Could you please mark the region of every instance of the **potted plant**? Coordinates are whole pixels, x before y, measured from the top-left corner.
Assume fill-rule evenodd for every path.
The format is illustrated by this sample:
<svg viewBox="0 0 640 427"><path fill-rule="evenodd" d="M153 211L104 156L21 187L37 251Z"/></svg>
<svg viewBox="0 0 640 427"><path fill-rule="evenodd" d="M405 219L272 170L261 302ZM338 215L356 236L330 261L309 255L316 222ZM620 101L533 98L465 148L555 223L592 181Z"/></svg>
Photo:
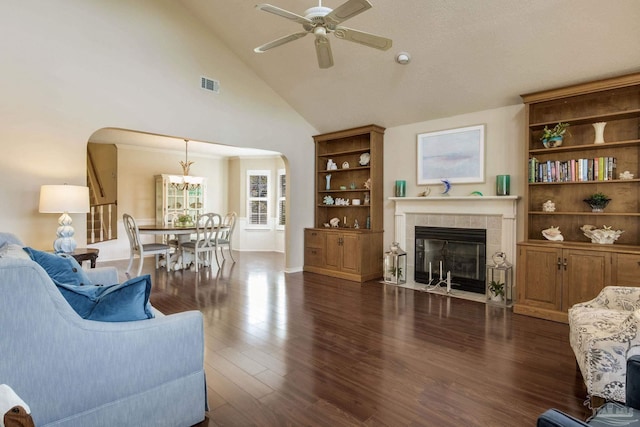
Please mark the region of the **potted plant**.
<svg viewBox="0 0 640 427"><path fill-rule="evenodd" d="M611 199L601 192L598 192L591 195L586 199L583 200L592 208L592 212L603 212L605 208L611 200Z"/></svg>
<svg viewBox="0 0 640 427"><path fill-rule="evenodd" d="M178 216L176 225L180 227L185 227L192 226L193 224L191 216L186 214L182 214Z"/></svg>
<svg viewBox="0 0 640 427"><path fill-rule="evenodd" d="M565 123L559 122L554 127L550 128L547 126L544 127L542 135L540 139L542 142L545 148L549 148L558 147L562 145L563 139L567 129L570 125L569 123Z"/></svg>
<svg viewBox="0 0 640 427"><path fill-rule="evenodd" d="M402 267L398 266L399 267L390 267L389 270L389 274L393 277L395 277L399 280L398 281L402 279L403 277L403 271Z"/></svg>
<svg viewBox="0 0 640 427"><path fill-rule="evenodd" d="M491 300L493 301L500 302L503 300L504 296L504 283L497 281L493 280L489 283L488 288L491 296Z"/></svg>

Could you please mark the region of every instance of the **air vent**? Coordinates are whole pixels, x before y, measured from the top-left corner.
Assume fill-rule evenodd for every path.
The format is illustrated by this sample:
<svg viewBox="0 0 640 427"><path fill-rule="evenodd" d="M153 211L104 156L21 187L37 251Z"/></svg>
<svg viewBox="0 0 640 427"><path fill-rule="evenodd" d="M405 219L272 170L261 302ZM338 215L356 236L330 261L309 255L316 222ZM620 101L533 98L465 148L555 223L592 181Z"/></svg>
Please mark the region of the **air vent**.
<svg viewBox="0 0 640 427"><path fill-rule="evenodd" d="M215 93L219 93L220 91L220 82L216 80L210 79L205 77L201 77L201 88Z"/></svg>

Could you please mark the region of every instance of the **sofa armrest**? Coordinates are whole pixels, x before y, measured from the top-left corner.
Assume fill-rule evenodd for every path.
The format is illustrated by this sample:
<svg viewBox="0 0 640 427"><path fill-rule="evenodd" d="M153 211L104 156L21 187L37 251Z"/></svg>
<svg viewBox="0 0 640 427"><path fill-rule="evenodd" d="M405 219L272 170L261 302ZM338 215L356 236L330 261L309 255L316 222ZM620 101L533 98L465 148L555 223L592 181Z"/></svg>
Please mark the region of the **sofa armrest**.
<svg viewBox="0 0 640 427"><path fill-rule="evenodd" d="M571 309L580 307L597 308L604 308L621 311L634 311L640 308L640 287L612 286L605 286L594 299L576 304Z"/></svg>
<svg viewBox="0 0 640 427"><path fill-rule="evenodd" d="M85 271L89 278L94 284L111 285L119 283L118 272L116 267L100 267L86 270Z"/></svg>

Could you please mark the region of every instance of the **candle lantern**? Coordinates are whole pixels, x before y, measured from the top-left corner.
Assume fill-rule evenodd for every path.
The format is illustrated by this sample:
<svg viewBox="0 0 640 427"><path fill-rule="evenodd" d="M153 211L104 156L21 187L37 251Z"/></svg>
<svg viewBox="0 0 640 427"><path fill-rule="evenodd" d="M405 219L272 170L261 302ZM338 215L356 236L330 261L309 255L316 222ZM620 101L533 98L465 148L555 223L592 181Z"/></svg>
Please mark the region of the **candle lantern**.
<svg viewBox="0 0 640 427"><path fill-rule="evenodd" d="M487 265L486 270L487 289L486 290L487 302L505 307L511 307L513 303L514 292L513 287L513 268L504 258L504 253L498 251L494 256L494 264Z"/></svg>
<svg viewBox="0 0 640 427"><path fill-rule="evenodd" d="M386 283L399 284L406 283L407 263L407 256L406 252L402 250L397 242L393 242L389 251L385 252L384 257L384 282Z"/></svg>

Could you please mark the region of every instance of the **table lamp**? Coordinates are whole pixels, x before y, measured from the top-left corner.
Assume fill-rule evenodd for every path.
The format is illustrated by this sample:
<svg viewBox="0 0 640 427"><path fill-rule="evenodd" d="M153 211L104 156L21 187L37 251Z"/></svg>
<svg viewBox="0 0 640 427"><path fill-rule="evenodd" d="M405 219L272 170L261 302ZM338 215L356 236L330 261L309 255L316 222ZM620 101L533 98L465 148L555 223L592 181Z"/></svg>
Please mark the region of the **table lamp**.
<svg viewBox="0 0 640 427"><path fill-rule="evenodd" d="M72 213L88 213L90 209L89 198L89 188L85 186L66 185L43 185L40 190L39 213L62 213L58 220L57 237L53 246L56 252L72 253L77 246L74 236L74 230L72 226L72 218L67 214Z"/></svg>

